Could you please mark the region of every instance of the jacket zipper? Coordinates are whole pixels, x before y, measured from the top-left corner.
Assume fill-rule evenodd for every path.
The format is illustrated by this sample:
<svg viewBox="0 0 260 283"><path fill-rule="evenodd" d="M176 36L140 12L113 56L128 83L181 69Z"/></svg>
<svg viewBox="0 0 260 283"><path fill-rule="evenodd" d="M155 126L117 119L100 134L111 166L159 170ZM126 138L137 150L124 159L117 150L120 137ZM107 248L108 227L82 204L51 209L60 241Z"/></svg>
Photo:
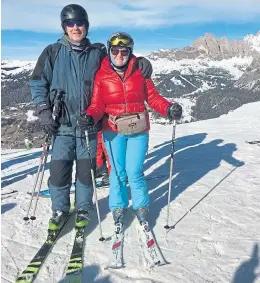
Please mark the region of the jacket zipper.
<svg viewBox="0 0 260 283"><path fill-rule="evenodd" d="M117 73L118 76L122 84L123 88L124 95L125 105L125 114L127 114L127 106L126 97L125 93L126 93L125 87L124 76L123 78Z"/></svg>
<svg viewBox="0 0 260 283"><path fill-rule="evenodd" d="M125 114L127 114L127 107L126 94L125 85L124 81L122 81L124 93L125 105Z"/></svg>

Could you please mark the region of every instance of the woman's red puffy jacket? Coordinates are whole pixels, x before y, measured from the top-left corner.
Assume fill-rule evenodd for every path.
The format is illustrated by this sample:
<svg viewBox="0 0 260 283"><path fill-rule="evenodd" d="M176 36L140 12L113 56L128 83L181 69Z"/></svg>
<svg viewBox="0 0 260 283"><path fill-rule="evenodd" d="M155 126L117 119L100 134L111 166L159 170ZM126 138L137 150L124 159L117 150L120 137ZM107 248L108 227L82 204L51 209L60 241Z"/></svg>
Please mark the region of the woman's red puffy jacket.
<svg viewBox="0 0 260 283"><path fill-rule="evenodd" d="M108 115L116 116L118 115L131 113L142 112L146 110L145 102L147 102L149 106L157 112L166 117L167 108L171 103L169 102L159 94L152 80L144 78L141 71L137 66L136 57L132 56L124 77L122 80L120 77L112 67L108 57L104 58L100 68L95 77L92 100L90 106L86 111L86 113L94 118L96 124L103 116L103 130L108 130L118 132L113 122L108 118ZM150 130L149 116L147 111L147 127L146 131Z"/></svg>

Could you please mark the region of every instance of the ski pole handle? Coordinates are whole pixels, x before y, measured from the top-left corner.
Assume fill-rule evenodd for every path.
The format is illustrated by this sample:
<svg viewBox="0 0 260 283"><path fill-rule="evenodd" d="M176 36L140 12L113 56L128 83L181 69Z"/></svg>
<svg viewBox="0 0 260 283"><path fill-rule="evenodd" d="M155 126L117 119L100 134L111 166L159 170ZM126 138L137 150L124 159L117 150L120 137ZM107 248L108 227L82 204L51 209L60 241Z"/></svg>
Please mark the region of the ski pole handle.
<svg viewBox="0 0 260 283"><path fill-rule="evenodd" d="M61 107L61 103L64 92L63 90L58 88L59 89L53 89L54 92L55 90L55 97L53 103L53 107L52 116L54 120L58 119L58 118L60 114Z"/></svg>

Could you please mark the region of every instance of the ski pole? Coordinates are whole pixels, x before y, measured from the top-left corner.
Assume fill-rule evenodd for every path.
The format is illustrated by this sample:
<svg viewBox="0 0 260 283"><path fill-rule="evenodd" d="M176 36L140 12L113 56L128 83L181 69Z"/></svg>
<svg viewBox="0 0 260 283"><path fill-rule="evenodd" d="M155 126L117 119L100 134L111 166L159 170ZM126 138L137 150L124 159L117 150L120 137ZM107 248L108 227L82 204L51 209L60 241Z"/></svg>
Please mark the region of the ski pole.
<svg viewBox="0 0 260 283"><path fill-rule="evenodd" d="M85 131L86 141L87 149L89 156L91 164L91 174L93 187L94 191L96 207L98 219L99 224L100 236L99 241L105 241L105 239L102 235L102 230L100 216L98 201L97 195L96 182L95 184L94 168L93 163L91 157L91 150L90 146L89 135L88 131Z"/></svg>
<svg viewBox="0 0 260 283"><path fill-rule="evenodd" d="M42 164L40 179L37 192L36 191L36 195L35 206L34 207L32 216L30 218L31 220L35 220L36 218L35 214L39 198L39 196L41 188L44 175L46 165L49 152L50 144L50 137L48 134L45 140L44 146L44 150L45 149L42 154Z"/></svg>
<svg viewBox="0 0 260 283"><path fill-rule="evenodd" d="M51 136L47 133L43 146L38 169L35 181L32 192L32 194L28 207L26 215L24 218L25 221L28 221L29 219L28 215L31 207L33 198L35 193L36 187L38 183L39 178L40 176L40 180L36 194L36 198L35 205L33 210L33 214L30 218L31 220L35 220L36 219L35 214L37 206L42 183L44 175L46 165L49 152ZM54 90L56 94L55 95L54 104L52 112L52 116L55 121L58 119L60 111L60 103L62 96L65 92L61 89L54 89Z"/></svg>
<svg viewBox="0 0 260 283"><path fill-rule="evenodd" d="M47 135L44 146L45 150L43 153L42 162L42 166L40 180L36 194L35 206L34 207L32 216L30 218L31 220L35 220L36 218L35 214L37 207L40 192L44 175L48 156L49 152L51 136L49 135ZM64 92L62 89L54 89L55 93L54 97L52 113L52 117L54 121L57 121L59 117L60 111L60 107L62 96Z"/></svg>
<svg viewBox="0 0 260 283"><path fill-rule="evenodd" d="M164 227L165 229L169 229L169 217L170 207L171 195L171 191L172 185L171 187L172 181L173 168L174 162L174 150L175 136L176 124L176 120L174 120L173 123L173 127L171 143L171 156L170 167L169 180L168 197L167 217L166 221L166 225Z"/></svg>
<svg viewBox="0 0 260 283"><path fill-rule="evenodd" d="M29 219L28 214L29 216L29 213L32 203L36 188L36 186L37 186L40 174L42 174L42 170L43 160L45 154L46 148L46 140L50 138L49 137L47 134L45 141L45 143L43 144L41 156L40 156L38 169L37 173L33 187L31 194L31 198L27 208L26 215L23 219L26 221L30 220Z"/></svg>

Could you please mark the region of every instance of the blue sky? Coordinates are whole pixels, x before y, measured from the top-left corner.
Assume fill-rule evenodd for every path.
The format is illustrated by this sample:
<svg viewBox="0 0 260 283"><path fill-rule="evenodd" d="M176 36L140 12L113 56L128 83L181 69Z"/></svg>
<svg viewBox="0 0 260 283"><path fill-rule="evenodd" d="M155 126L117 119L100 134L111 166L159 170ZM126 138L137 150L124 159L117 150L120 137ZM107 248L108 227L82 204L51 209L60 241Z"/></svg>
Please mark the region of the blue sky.
<svg viewBox="0 0 260 283"><path fill-rule="evenodd" d="M248 34L254 34L260 30L260 0L218 0L145 0L80 0L74 3L82 5L88 11L90 22L89 38L94 42L106 43L109 34L115 31L125 31L131 34L135 41L135 51L146 55L152 51L162 48L181 48L191 44L193 40L206 33L212 33L218 38L226 36L231 40L241 39ZM60 12L64 5L71 2L58 0L53 1L23 0L2 0L2 42L1 49L2 59L36 60L44 48L49 44L54 42L62 36L59 18Z"/></svg>

